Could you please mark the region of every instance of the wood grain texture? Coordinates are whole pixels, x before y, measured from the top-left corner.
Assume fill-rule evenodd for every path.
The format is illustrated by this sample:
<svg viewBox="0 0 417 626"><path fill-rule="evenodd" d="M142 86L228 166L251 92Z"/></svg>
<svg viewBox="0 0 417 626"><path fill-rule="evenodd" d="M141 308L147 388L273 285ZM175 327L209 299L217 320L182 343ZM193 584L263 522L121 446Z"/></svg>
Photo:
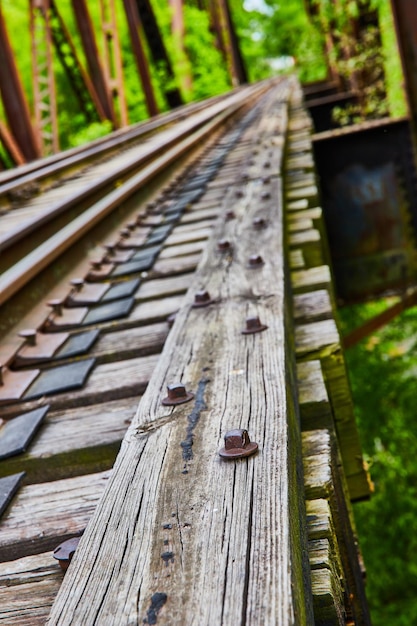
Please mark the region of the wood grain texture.
<svg viewBox="0 0 417 626"><path fill-rule="evenodd" d="M129 398L112 401L79 408L48 413L30 448L24 453L0 463L0 476L26 471L25 484L45 482L90 473L103 471L112 467L124 435L136 411L139 398L135 395Z"/></svg>
<svg viewBox="0 0 417 626"><path fill-rule="evenodd" d="M0 625L5 626L40 626L44 624L63 578L63 574L56 560L52 558L52 552L25 557L11 562L0 563L0 593L1 597L0 610Z"/></svg>
<svg viewBox="0 0 417 626"><path fill-rule="evenodd" d="M8 561L32 554L42 553L48 550L52 550L62 541L75 535L84 529L88 522L103 491L109 476L109 472L102 473L22 487L15 498L12 506L0 521L0 561ZM61 495L65 492L65 502Z"/></svg>
<svg viewBox="0 0 417 626"><path fill-rule="evenodd" d="M299 478L300 447L296 415L287 387L290 366L286 355L282 221L279 182L274 180L270 200L260 202L258 183L247 183L245 201L237 206L237 220L219 222L164 348L163 354L117 459L110 483L71 564L49 619L48 624L140 623L149 618L155 596L166 600L158 615L158 624L312 624L310 590L302 523L304 517ZM252 439L259 442L260 450L255 457L232 463L221 460L217 453L226 429L248 427ZM247 257L255 251L251 222L262 206L272 225L256 235L270 259L260 271L247 270ZM194 402L169 409L159 404L167 383L181 380L197 394ZM241 336L247 315L257 313L269 329L257 335ZM218 302L204 309L190 309L194 291L204 286ZM233 254L218 254L215 244L219 238L229 238L233 244ZM223 204L230 209L231 197L226 197Z"/></svg>

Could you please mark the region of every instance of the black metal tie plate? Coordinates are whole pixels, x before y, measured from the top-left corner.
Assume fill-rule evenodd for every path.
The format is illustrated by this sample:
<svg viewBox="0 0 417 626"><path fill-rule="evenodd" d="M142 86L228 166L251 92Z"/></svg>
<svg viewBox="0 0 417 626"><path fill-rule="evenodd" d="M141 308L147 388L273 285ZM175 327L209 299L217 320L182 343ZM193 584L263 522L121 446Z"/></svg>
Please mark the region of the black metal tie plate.
<svg viewBox="0 0 417 626"><path fill-rule="evenodd" d="M37 398L46 395L71 391L83 387L96 360L92 358L81 361L55 367L47 370L43 370L29 388L23 397L25 400Z"/></svg>
<svg viewBox="0 0 417 626"><path fill-rule="evenodd" d="M81 290L72 292L68 297L65 303L67 307L80 307L105 303L132 296L140 286L140 280L139 278L117 283L85 283Z"/></svg>
<svg viewBox="0 0 417 626"><path fill-rule="evenodd" d="M136 254L128 263L118 265L112 272L112 277L120 277L126 275L147 271L153 266L155 260L161 249L161 246L153 246L153 247L142 250Z"/></svg>
<svg viewBox="0 0 417 626"><path fill-rule="evenodd" d="M0 517L6 509L8 505L12 499L18 488L26 472L22 472L20 473L0 478Z"/></svg>
<svg viewBox="0 0 417 626"><path fill-rule="evenodd" d="M3 425L0 429L0 460L2 460L20 454L26 450L30 442L39 428L50 406L46 406L35 410L25 413L7 421Z"/></svg>
<svg viewBox="0 0 417 626"><path fill-rule="evenodd" d="M170 233L173 227L173 224L164 224L153 229L149 235L145 243L146 246L153 246L151 245L162 243Z"/></svg>
<svg viewBox="0 0 417 626"><path fill-rule="evenodd" d="M60 359L84 355L89 351L99 336L100 330L93 330L71 335L67 333L55 333L37 334L36 346L24 346L17 354L13 362L13 367L19 367L39 364L50 361L55 361ZM63 339L53 344L53 338Z"/></svg>
<svg viewBox="0 0 417 626"><path fill-rule="evenodd" d="M135 302L134 298L130 297L117 300L106 302L95 307L91 307L84 310L84 315L74 322L70 316L70 313L75 310L82 310L84 309L64 308L61 315L56 315L49 319L47 325L47 329L51 331L55 329L60 330L66 330L88 325L111 321L125 317L129 314L134 306Z"/></svg>

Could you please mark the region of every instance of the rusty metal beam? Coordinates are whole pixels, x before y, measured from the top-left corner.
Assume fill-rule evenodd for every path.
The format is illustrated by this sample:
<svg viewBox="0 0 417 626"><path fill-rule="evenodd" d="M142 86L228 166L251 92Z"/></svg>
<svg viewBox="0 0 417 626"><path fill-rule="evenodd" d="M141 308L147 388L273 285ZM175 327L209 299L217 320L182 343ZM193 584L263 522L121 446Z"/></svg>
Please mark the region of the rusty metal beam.
<svg viewBox="0 0 417 626"><path fill-rule="evenodd" d="M170 60L162 37L155 16L150 0L135 0L138 13L148 44L153 61L159 66L164 68L167 80L172 83L176 80L172 65ZM174 108L183 104L183 100L180 91L175 85L164 90L165 96L170 107Z"/></svg>
<svg viewBox="0 0 417 626"><path fill-rule="evenodd" d="M9 126L20 151L26 161L30 161L40 157L40 149L30 117L29 109L17 70L4 19L0 4L0 91Z"/></svg>
<svg viewBox="0 0 417 626"><path fill-rule="evenodd" d="M118 102L118 108L121 126L128 126L128 115L125 92L120 43L118 32L114 0L100 0L101 24L102 36L103 34L104 68L106 81L109 86L112 99L114 103Z"/></svg>
<svg viewBox="0 0 417 626"><path fill-rule="evenodd" d="M85 0L72 0L72 4L82 42L90 73L90 76L107 119L111 121L116 129L117 127L117 120L114 109L109 87L106 81L104 71L100 60L94 32L93 26Z"/></svg>
<svg viewBox="0 0 417 626"><path fill-rule="evenodd" d="M41 142L42 155L47 156L59 151L58 126L57 105L52 53L52 39L50 23L50 0L30 0L30 26L32 57L32 69L36 124Z"/></svg>
<svg viewBox="0 0 417 626"><path fill-rule="evenodd" d="M126 15L130 34L131 42L144 94L148 112L151 117L157 115L159 112L152 84L147 60L142 43L140 35L140 30L142 27L139 16L136 3L132 0L123 0Z"/></svg>
<svg viewBox="0 0 417 626"><path fill-rule="evenodd" d="M65 71L74 93L79 103L81 109L89 122L102 121L107 119L96 92L93 84L83 66L80 60L74 43L54 0L50 0L50 16L51 32L54 45L56 52Z"/></svg>
<svg viewBox="0 0 417 626"><path fill-rule="evenodd" d="M409 113L413 123L415 137L417 130L417 4L411 0L391 0L391 4L397 36L397 42L399 48L405 82L407 103L408 103Z"/></svg>

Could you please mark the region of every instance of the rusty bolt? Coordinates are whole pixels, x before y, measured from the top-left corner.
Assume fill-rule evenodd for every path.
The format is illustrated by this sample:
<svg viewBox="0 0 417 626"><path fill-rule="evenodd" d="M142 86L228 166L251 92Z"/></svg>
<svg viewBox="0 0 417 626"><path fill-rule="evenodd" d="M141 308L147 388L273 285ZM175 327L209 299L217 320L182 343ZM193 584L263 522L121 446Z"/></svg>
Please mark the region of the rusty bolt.
<svg viewBox="0 0 417 626"><path fill-rule="evenodd" d="M223 239L219 241L218 242L217 247L220 252L223 252L230 251L232 247L230 241Z"/></svg>
<svg viewBox="0 0 417 626"><path fill-rule="evenodd" d="M186 403L194 398L194 394L186 390L185 386L181 383L175 383L167 386L168 396L162 400L162 404L166 406L171 406Z"/></svg>
<svg viewBox="0 0 417 626"><path fill-rule="evenodd" d="M142 221L142 220L146 218L146 213L144 212L139 212L136 217L136 225L140 225Z"/></svg>
<svg viewBox="0 0 417 626"><path fill-rule="evenodd" d="M264 177L262 180L263 185L270 184L271 180L269 176L268 177Z"/></svg>
<svg viewBox="0 0 417 626"><path fill-rule="evenodd" d="M260 217L255 217L252 223L255 229L261 229L266 228L267 224L266 220L264 218Z"/></svg>
<svg viewBox="0 0 417 626"><path fill-rule="evenodd" d="M233 210L228 210L226 213L226 220L229 221L233 219L235 219L236 216Z"/></svg>
<svg viewBox="0 0 417 626"><path fill-rule="evenodd" d="M102 265L102 261L97 260L95 261L91 261L90 264L93 269L97 270L101 269Z"/></svg>
<svg viewBox="0 0 417 626"><path fill-rule="evenodd" d="M241 198L245 195L244 194L243 190L239 189L237 191L236 189L235 196L237 198Z"/></svg>
<svg viewBox="0 0 417 626"><path fill-rule="evenodd" d="M107 251L107 256L109 256L110 257L115 255L115 251L116 245L114 244L106 244L103 246Z"/></svg>
<svg viewBox="0 0 417 626"><path fill-rule="evenodd" d="M137 225L135 221L131 221L126 224L126 228L131 231L135 230L135 229Z"/></svg>
<svg viewBox="0 0 417 626"><path fill-rule="evenodd" d="M120 231L120 236L124 239L129 238L131 234L131 231L129 229L125 228Z"/></svg>
<svg viewBox="0 0 417 626"><path fill-rule="evenodd" d="M151 201L146 204L146 209L149 210L154 210L152 209L156 208L157 204L155 201Z"/></svg>
<svg viewBox="0 0 417 626"><path fill-rule="evenodd" d="M264 261L261 255L257 254L256 254L249 256L248 267L248 268L253 269L259 268L260 267L264 265Z"/></svg>
<svg viewBox="0 0 417 626"><path fill-rule="evenodd" d="M47 305L51 307L54 313L58 316L62 316L63 301L58 299L54 299L47 302Z"/></svg>
<svg viewBox="0 0 417 626"><path fill-rule="evenodd" d="M271 193L268 191L266 191L261 194L261 198L262 200L266 200L271 198Z"/></svg>
<svg viewBox="0 0 417 626"><path fill-rule="evenodd" d="M247 181L249 178L249 174L247 173L243 173L241 176L241 180L243 181Z"/></svg>
<svg viewBox="0 0 417 626"><path fill-rule="evenodd" d="M258 449L258 444L254 442L251 442L247 430L243 429L236 429L227 432L224 437L225 443L225 447L219 450L219 455L225 458L240 458L249 456L255 453Z"/></svg>
<svg viewBox="0 0 417 626"><path fill-rule="evenodd" d="M77 292L81 291L84 285L84 279L80 278L75 278L70 281L70 283L74 288Z"/></svg>
<svg viewBox="0 0 417 626"><path fill-rule="evenodd" d="M245 329L241 330L242 334L252 334L264 331L269 327L261 323L260 319L257 315L252 317L248 317L246 320L246 325Z"/></svg>
<svg viewBox="0 0 417 626"><path fill-rule="evenodd" d="M268 169L269 167L270 169L271 165L270 161L266 161L264 164L264 168Z"/></svg>
<svg viewBox="0 0 417 626"><path fill-rule="evenodd" d="M19 336L25 339L27 344L31 346L35 346L36 344L36 337L37 333L36 330L32 329L26 329L19 332L18 335Z"/></svg>
<svg viewBox="0 0 417 626"><path fill-rule="evenodd" d="M193 302L192 308L198 308L205 307L213 303L213 301L210 296L209 292L206 290L201 290L197 292L196 291L194 298L194 304Z"/></svg>
<svg viewBox="0 0 417 626"><path fill-rule="evenodd" d="M78 546L81 537L75 537L65 541L56 548L53 553L53 557L58 561L61 568L64 572L67 570L74 554Z"/></svg>

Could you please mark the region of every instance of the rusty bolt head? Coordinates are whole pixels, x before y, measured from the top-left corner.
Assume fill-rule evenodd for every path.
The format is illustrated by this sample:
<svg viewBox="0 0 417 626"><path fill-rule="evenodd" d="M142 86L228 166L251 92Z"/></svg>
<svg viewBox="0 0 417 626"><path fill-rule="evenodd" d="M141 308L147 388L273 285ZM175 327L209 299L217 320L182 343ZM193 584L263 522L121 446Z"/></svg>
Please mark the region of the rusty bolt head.
<svg viewBox="0 0 417 626"><path fill-rule="evenodd" d="M192 308L200 308L205 307L213 303L213 301L210 296L209 292L206 290L201 290L197 292L196 291L194 298L194 302L192 306Z"/></svg>
<svg viewBox="0 0 417 626"><path fill-rule="evenodd" d="M255 453L258 449L258 444L250 441L250 439L247 430L243 429L236 429L227 432L224 437L225 443L225 447L219 450L219 455L224 458L240 458L249 456Z"/></svg>
<svg viewBox="0 0 417 626"><path fill-rule="evenodd" d="M122 239L125 239L130 237L131 235L131 231L129 229L125 228L120 231L120 235Z"/></svg>
<svg viewBox="0 0 417 626"><path fill-rule="evenodd" d="M55 299L47 302L47 305L51 307L54 313L58 316L62 316L63 301L59 299Z"/></svg>
<svg viewBox="0 0 417 626"><path fill-rule="evenodd" d="M171 406L181 404L188 402L194 398L194 394L186 390L185 386L181 383L175 383L167 386L168 396L162 400L162 404L166 406Z"/></svg>
<svg viewBox="0 0 417 626"><path fill-rule="evenodd" d="M220 252L226 252L231 250L232 246L230 242L230 241L223 239L219 241L218 242L217 247Z"/></svg>
<svg viewBox="0 0 417 626"><path fill-rule="evenodd" d="M260 217L255 217L252 223L255 229L262 229L266 228L267 224L266 220L264 218Z"/></svg>
<svg viewBox="0 0 417 626"><path fill-rule="evenodd" d="M142 220L146 218L146 214L145 212L141 212L137 214L136 219L136 225L140 225L142 221Z"/></svg>
<svg viewBox="0 0 417 626"><path fill-rule="evenodd" d="M271 193L268 191L266 191L261 194L261 200L267 200L271 198Z"/></svg>
<svg viewBox="0 0 417 626"><path fill-rule="evenodd" d="M103 246L107 251L107 256L112 257L110 256L114 256L115 252L116 245L114 244L106 244Z"/></svg>
<svg viewBox="0 0 417 626"><path fill-rule="evenodd" d="M229 221L233 219L235 219L236 216L233 210L228 210L226 213L226 220Z"/></svg>
<svg viewBox="0 0 417 626"><path fill-rule="evenodd" d="M56 548L53 553L53 558L59 561L59 565L64 572L67 570L74 554L78 546L81 537L75 537L65 541Z"/></svg>
<svg viewBox="0 0 417 626"><path fill-rule="evenodd" d="M239 189L237 191L236 189L235 196L237 198L241 198L245 195L244 194L243 190Z"/></svg>
<svg viewBox="0 0 417 626"><path fill-rule="evenodd" d="M135 230L135 229L137 225L135 221L131 221L126 224L126 228L131 231Z"/></svg>
<svg viewBox="0 0 417 626"><path fill-rule="evenodd" d="M262 180L262 183L265 185L270 184L271 180L269 176L268 177L264 177Z"/></svg>
<svg viewBox="0 0 417 626"><path fill-rule="evenodd" d="M264 265L264 261L261 255L257 254L256 254L249 256L248 267L250 269L255 269L260 267Z"/></svg>
<svg viewBox="0 0 417 626"><path fill-rule="evenodd" d="M271 165L270 161L266 161L264 164L264 168L267 169L268 169L272 166Z"/></svg>
<svg viewBox="0 0 417 626"><path fill-rule="evenodd" d="M71 280L70 283L74 288L77 292L81 291L83 287L85 282L84 279L80 278L75 278Z"/></svg>
<svg viewBox="0 0 417 626"><path fill-rule="evenodd" d="M101 269L102 265L102 261L100 260L94 260L96 261L91 261L90 264L93 269L97 270Z"/></svg>
<svg viewBox="0 0 417 626"><path fill-rule="evenodd" d="M252 317L248 317L246 320L246 325L245 329L241 330L242 334L252 334L264 331L269 327L261 323L260 319L257 315Z"/></svg>
<svg viewBox="0 0 417 626"><path fill-rule="evenodd" d="M37 333L36 330L32 329L27 329L20 331L17 336L24 338L25 339L27 344L31 346L35 346L36 344L36 337Z"/></svg>
<svg viewBox="0 0 417 626"><path fill-rule="evenodd" d="M249 174L247 173L243 173L241 176L241 180L243 181L247 181L249 178Z"/></svg>

